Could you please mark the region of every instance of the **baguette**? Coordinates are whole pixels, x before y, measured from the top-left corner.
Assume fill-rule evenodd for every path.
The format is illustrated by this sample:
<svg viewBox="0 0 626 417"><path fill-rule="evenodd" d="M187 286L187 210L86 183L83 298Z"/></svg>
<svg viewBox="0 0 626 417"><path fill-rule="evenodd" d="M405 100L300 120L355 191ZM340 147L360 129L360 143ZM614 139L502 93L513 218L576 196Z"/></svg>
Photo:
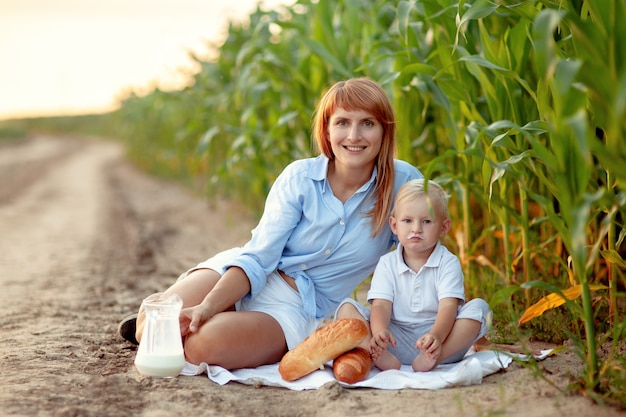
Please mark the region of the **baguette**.
<svg viewBox="0 0 626 417"><path fill-rule="evenodd" d="M293 381L323 367L325 363L356 347L368 335L368 327L364 321L354 318L338 320L316 330L296 347L285 354L280 362L278 369L282 378L287 381Z"/></svg>
<svg viewBox="0 0 626 417"><path fill-rule="evenodd" d="M346 383L351 384L364 380L371 370L373 363L369 352L360 347L357 347L336 358L333 363L333 370L336 380Z"/></svg>

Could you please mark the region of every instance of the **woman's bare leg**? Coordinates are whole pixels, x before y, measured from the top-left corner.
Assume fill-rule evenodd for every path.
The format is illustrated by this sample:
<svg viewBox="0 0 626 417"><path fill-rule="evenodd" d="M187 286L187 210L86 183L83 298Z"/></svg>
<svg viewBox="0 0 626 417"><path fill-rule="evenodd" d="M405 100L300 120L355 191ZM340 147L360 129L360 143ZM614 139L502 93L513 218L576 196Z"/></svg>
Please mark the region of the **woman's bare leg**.
<svg viewBox="0 0 626 417"><path fill-rule="evenodd" d="M369 323L359 312L357 308L353 305L349 303L344 303L339 308L336 315L336 319L340 319L353 318L359 319L364 322L367 326L368 330L368 334L366 338L358 346L370 352L371 329L370 328Z"/></svg>
<svg viewBox="0 0 626 417"><path fill-rule="evenodd" d="M167 295L174 294L179 295L183 301L183 308L194 306L200 304L208 292L215 286L221 275L215 271L210 269L199 269L193 271L185 278L176 282L163 293ZM136 339L140 342L143 331L145 318L144 308L142 303L138 313L136 325Z"/></svg>
<svg viewBox="0 0 626 417"><path fill-rule="evenodd" d="M214 316L209 320L195 333L188 335L184 342L184 348L187 361L195 364L204 363L221 366L227 369L251 368L280 361L287 349L284 333L276 320L267 314L253 311L227 311Z"/></svg>

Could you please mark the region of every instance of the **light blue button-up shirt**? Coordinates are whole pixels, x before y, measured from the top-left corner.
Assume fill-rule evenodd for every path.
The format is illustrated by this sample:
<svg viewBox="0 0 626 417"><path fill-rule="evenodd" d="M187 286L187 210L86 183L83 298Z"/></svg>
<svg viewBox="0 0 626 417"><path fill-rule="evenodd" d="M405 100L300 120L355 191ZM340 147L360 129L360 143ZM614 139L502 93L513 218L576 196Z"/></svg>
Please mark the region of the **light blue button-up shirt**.
<svg viewBox="0 0 626 417"><path fill-rule="evenodd" d="M294 278L306 312L315 318L330 317L340 301L349 296L356 287L371 274L379 258L391 248L395 240L388 225L376 238L371 236L371 218L364 216L374 205L372 194L375 186L376 168L368 182L344 203L335 197L327 181L328 159L322 156L294 161L279 175L268 194L264 212L258 225L252 232L252 238L243 248L242 253L225 267L238 266L245 271L250 281L252 291L245 297L253 297L261 291L265 284L268 275L278 269ZM418 169L403 161L395 160L395 194L401 185L412 179L424 177Z"/></svg>

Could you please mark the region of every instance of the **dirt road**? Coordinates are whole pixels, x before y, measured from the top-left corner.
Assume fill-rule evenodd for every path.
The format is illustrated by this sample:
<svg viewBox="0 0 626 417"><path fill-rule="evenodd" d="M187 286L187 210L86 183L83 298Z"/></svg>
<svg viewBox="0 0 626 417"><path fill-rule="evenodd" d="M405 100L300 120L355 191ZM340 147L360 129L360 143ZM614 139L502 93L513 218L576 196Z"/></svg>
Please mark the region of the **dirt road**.
<svg viewBox="0 0 626 417"><path fill-rule="evenodd" d="M127 313L135 310L143 297L168 286L178 274L214 252L246 241L254 221L243 211L222 202L213 206L177 185L152 178L135 169L124 160L121 146L112 142L40 136L17 144L0 145L0 284L3 292L0 304L0 354L2 369L0 380L0 416L280 416L453 415L570 416L603 416L626 415L611 409L596 406L581 396L561 397L547 384L533 379L527 371L514 363L508 370L486 378L482 385L434 391L410 390L393 391L346 389L334 383L315 391L297 392L278 388L246 386L234 383L219 387L204 375L163 380L141 377L133 366L136 349L116 336L117 321ZM562 386L567 383L567 371L580 365L572 354L562 353L541 363Z"/></svg>

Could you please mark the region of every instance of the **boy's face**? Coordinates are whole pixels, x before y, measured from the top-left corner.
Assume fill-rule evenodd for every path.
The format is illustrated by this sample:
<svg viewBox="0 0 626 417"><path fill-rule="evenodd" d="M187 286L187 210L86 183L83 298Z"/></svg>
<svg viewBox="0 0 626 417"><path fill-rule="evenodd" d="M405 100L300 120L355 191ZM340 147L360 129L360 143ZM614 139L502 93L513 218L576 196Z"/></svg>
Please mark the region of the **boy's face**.
<svg viewBox="0 0 626 417"><path fill-rule="evenodd" d="M421 196L417 198L405 200L395 206L395 216L390 217L390 224L392 232L397 235L406 252L417 256L422 255L429 256L439 240L442 237L449 231L451 223L450 219L442 219L429 204L428 200L426 196Z"/></svg>

